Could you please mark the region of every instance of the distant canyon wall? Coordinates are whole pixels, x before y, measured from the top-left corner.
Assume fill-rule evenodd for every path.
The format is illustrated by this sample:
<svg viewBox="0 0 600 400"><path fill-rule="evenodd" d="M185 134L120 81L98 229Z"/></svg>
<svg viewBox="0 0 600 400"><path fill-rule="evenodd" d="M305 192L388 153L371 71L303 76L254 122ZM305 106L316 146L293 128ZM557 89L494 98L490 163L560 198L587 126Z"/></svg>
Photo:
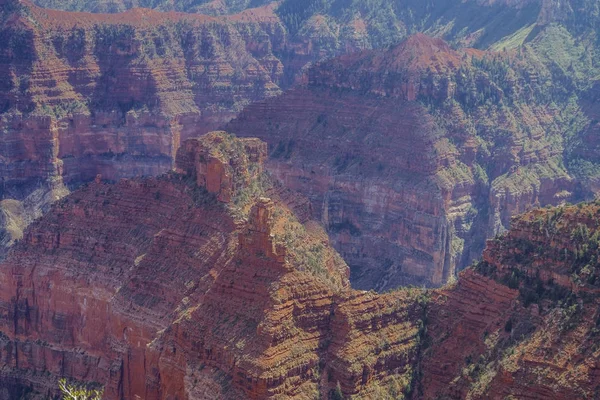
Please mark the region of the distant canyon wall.
<svg viewBox="0 0 600 400"><path fill-rule="evenodd" d="M273 54L281 50L286 38L283 28L269 7L258 14L251 12L220 18L169 13L165 14L149 10L134 10L114 16L44 10L25 2L8 1L2 10L0 36L0 171L3 179L0 191L3 229L0 241L6 245L22 238L22 228L46 210L51 202L67 193L68 189L101 175L104 180L115 181L125 177L158 175L172 169L175 154L183 139L203 134L231 119L248 103L281 93L279 84L284 74L283 63Z"/></svg>
<svg viewBox="0 0 600 400"><path fill-rule="evenodd" d="M440 285L482 252L484 238L509 227L511 216L539 204L551 204L592 195L599 179L570 173L570 160L560 160L566 137L578 135L563 128L568 124L554 107L520 107L488 116L463 107L447 107L431 112L429 103L498 101L512 94L488 78L498 71L467 70L476 75L448 79L448 72L469 64L462 59L487 54L474 49L453 54L448 44L415 39L382 57L376 55L371 66L355 69L351 63L364 57L358 50L391 44L405 37L411 26L406 15L396 12L395 32L378 29L381 21L374 17L343 21L332 17L329 7L307 17L296 30L291 22L306 5L289 0L276 9L275 3L220 17L136 9L118 14L71 13L39 8L25 1L4 0L1 18L0 67L1 157L0 244L9 245L23 238L23 228L48 210L50 204L73 188L100 175L102 180L117 181L124 177L158 175L172 168L176 150L185 139L208 132L240 116L228 129L266 139L271 146L269 168L278 178L313 201L312 213L326 226L339 251L349 260L363 287L382 289L408 283ZM535 23L541 15L538 2L515 3L493 2L462 2L422 21L426 28L459 42L485 46L494 40L504 40L515 29ZM572 38L558 26L550 26L528 48L527 65L516 66L518 77L507 76L504 83L520 88L520 102L539 81L575 93L572 77L594 76L585 55L591 47L575 46L552 72L537 58L548 55L547 48L567 49ZM492 13L502 9L507 28L493 38L484 32L496 32L493 18L483 28L471 24L461 33L446 25L455 12L463 16L457 23L464 24L468 15L481 11ZM593 142L593 125L579 143L569 147L586 160L597 161L588 144ZM405 80L411 64L435 67L427 77ZM345 53L355 54L312 69L311 63ZM421 18L422 7L409 1L406 6ZM298 87L279 97L283 91L294 84ZM246 131L243 124L260 122ZM522 54L508 51L508 59ZM382 73L386 64L394 73ZM513 122L530 126L523 130ZM572 115L579 118L577 106Z"/></svg>
<svg viewBox="0 0 600 400"><path fill-rule="evenodd" d="M593 125L580 107L566 96L552 94L545 89L554 77L542 64L533 72L532 58L527 55L511 60L501 54L470 49L455 51L444 41L418 34L387 50L377 50L342 56L317 65L309 71L306 85L249 106L227 126L227 131L261 138L269 143L271 157L267 167L286 185L311 199L315 215L326 226L336 248L351 267L353 284L362 289L386 290L402 285L440 286L454 278L457 272L479 258L486 240L510 227L511 217L535 207L558 204L593 196L593 191L569 165L574 156L568 137L579 138ZM549 104L551 97L560 107Z"/></svg>

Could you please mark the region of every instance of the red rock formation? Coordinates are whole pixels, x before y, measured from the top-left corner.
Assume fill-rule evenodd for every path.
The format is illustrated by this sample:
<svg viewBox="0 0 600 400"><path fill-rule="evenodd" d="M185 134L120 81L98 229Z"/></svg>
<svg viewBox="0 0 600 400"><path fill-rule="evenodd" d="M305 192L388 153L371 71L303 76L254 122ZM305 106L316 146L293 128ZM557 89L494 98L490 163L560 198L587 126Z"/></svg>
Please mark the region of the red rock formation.
<svg viewBox="0 0 600 400"><path fill-rule="evenodd" d="M2 10L0 38L0 127L4 130L0 171L4 179L2 199L20 201L23 208L48 209L48 201L27 208L37 198L53 199L66 193L61 181L69 187L91 180L99 173L108 180L144 175L154 175L169 170L182 140L209 131L232 119L245 105L275 95L296 80L337 88L349 88L371 94L397 97L411 101L425 95L437 101L469 96L457 93L460 79L445 79L459 68L463 68L478 51L454 52L443 42L418 35L392 50L372 57L368 53L339 59L298 78L309 63L336 55L394 43L404 37L411 28L399 19L390 31L380 32L378 19L370 21L363 14L339 26L328 16L316 15L303 22L302 30L290 35L289 16L272 4L231 15L216 17L140 9L114 14L71 13L42 9L26 1L8 0ZM443 282L462 258L473 258L453 250L448 259L445 249L469 247L459 242L438 241L433 251L429 245L400 244L397 251L375 251L379 267L399 258L408 260L402 263L410 276L398 276L394 262L387 277L361 286L382 288L408 282ZM512 214L526 210L530 204L556 203L571 194L573 182L554 167L549 180L532 182L533 189L506 191L494 188L490 201L494 207L490 232L506 226ZM453 210L450 223L427 223L425 228L437 237L457 237L448 232L458 223L457 231L468 230L472 221L465 212L470 184L462 174L458 192L442 195ZM477 157L477 140L469 133L470 127L457 127L458 149L465 149L461 162ZM534 137L552 128L543 119L548 110L521 110L535 127ZM524 164L541 154L542 161L560 154L560 149L525 149ZM506 94L479 75L475 91L484 89L497 97ZM11 243L21 235L4 223L2 242ZM496 159L500 176L518 163ZM344 253L347 257L351 251L360 259L362 245L353 241ZM441 149L443 162L453 164L454 151ZM437 264L434 271L420 271L421 259ZM503 121L491 125L514 131L510 116ZM531 2L501 1L511 7L510 13ZM510 158L516 158L521 144L518 137L512 145ZM34 217L10 219L23 227ZM45 195L34 194L40 180L44 183ZM228 6L217 3L209 5L218 12ZM478 240L472 254L480 252L483 240ZM473 2L460 2L472 13ZM479 1L487 8L498 1ZM37 116L52 117L49 122L40 122ZM364 270L372 269L372 254ZM346 224L345 220L333 222L337 227ZM430 67L430 74L422 74L424 66ZM29 126L37 132L30 138ZM464 119L462 112L451 118ZM423 155L415 154L417 165ZM162 4L168 9L176 3ZM389 68L385 75L377 72ZM324 208L320 202L314 210ZM40 215L27 211L25 215Z"/></svg>
<svg viewBox="0 0 600 400"><path fill-rule="evenodd" d="M513 227L506 235L489 242L483 261L477 267L462 274L456 286L438 291L430 305L428 317L429 347L423 355L421 391L423 398L441 397L483 399L520 398L545 399L594 398L599 384L597 340L598 294L598 270L587 263L598 256L598 204L538 210L515 219Z"/></svg>
<svg viewBox="0 0 600 400"><path fill-rule="evenodd" d="M311 69L309 73L309 84L315 86L324 86L342 89L359 90L367 93L398 98L410 101L416 100L418 96L426 96L443 100L454 97L455 83L447 80L435 85L423 75L425 69L436 75L445 75L466 64L467 58L462 59L465 54L452 50L446 42L438 38L432 38L422 34L417 34L409 37L403 42L387 51L355 53L339 57L323 64L318 68ZM485 53L474 50L468 51L481 57Z"/></svg>
<svg viewBox="0 0 600 400"><path fill-rule="evenodd" d="M272 160L268 164L269 170L287 186L300 191L312 200L313 212L327 226L342 255L352 264L359 259L369 264L363 272L364 276L378 277L372 269L381 267L375 258L403 261L407 274L427 276L428 272L412 268L410 264L418 266L423 255L418 251L443 240L434 238L446 235L443 222L423 220L423 239L414 235L415 227L410 221L415 213L439 214L441 204L433 197L428 203L429 196L420 184L427 176L421 172L436 168L426 156L426 150L434 139L428 135L432 122L416 107L407 104L403 114L395 112L395 105L357 96L339 97L325 93L296 89L286 95L285 103L257 105L247 110L240 119L239 125L233 124L231 129L239 131L244 124L257 133L258 127L265 128L261 136L271 143ZM393 253L382 237L389 238L391 243L401 243L408 239L414 242L415 252L397 248ZM401 180L403 189L397 191L389 183L389 179ZM374 134L368 138L362 138L362 128L369 126ZM377 286L376 280L362 283L359 287L367 288ZM277 121L270 128L261 124L269 118ZM398 127L407 133L402 137L389 127ZM309 136L295 135L297 131L310 132ZM378 231L377 237L372 237L368 232L374 229ZM411 135L411 130L423 133ZM438 280L442 281L441 270ZM421 196L414 196L416 190ZM401 283L397 280L390 285ZM364 220L358 219L363 214Z"/></svg>
<svg viewBox="0 0 600 400"><path fill-rule="evenodd" d="M243 139L239 141L227 140L222 139L226 133L219 134L211 134L198 139L193 139L186 141L178 152L176 162L178 170L195 179L198 186L205 187L208 192L216 194L219 201L227 203L231 202L233 195L251 184L251 182L257 180L263 172L262 166L267 156L267 144L257 139ZM244 146L240 157L233 157L233 153L241 151L233 146ZM256 168L250 168L250 165L256 165Z"/></svg>
<svg viewBox="0 0 600 400"><path fill-rule="evenodd" d="M217 399L326 398L340 390L345 397L389 399L407 396L414 398L592 398L598 385L597 315L600 274L593 265L598 256L600 205L533 211L516 220L513 231L489 243L482 263L462 273L455 284L429 292L416 289L404 289L382 295L349 289L346 265L328 244L325 233L309 221L302 225L278 198L276 186L266 190L276 195L272 200L255 193L247 202L240 201L238 192L247 190L245 176L258 169L265 147L256 139L241 140L220 132L186 142L177 157L181 173L109 184L95 181L57 203L49 213L32 225L0 268L0 390L15 399L28 390L35 399L55 393L57 378L64 377L103 386L107 399ZM207 164L231 168L231 182L238 182L232 200L219 201L223 185L210 193L206 185L224 169L206 169Z"/></svg>
<svg viewBox="0 0 600 400"><path fill-rule="evenodd" d="M285 33L272 9L253 10L230 16L213 17L137 9L118 14L69 13L42 9L25 1L10 0L0 12L0 128L3 132L0 147L1 199L18 200L27 211L16 223L22 227L41 214L28 209L47 209L51 200L28 207L41 197L52 200L67 193L61 182L69 187L90 181L99 173L107 180L115 181L123 177L154 176L170 170L181 142L189 137L205 133L234 117L241 108L253 101L280 93L278 84L283 75L283 65L274 55L285 40ZM18 238L6 223L3 230L8 242ZM36 194L42 187L45 195Z"/></svg>
<svg viewBox="0 0 600 400"><path fill-rule="evenodd" d="M409 296L381 296L349 290L347 266L330 246L323 231L311 222L302 225L280 201L251 196L247 215L237 195L261 165L265 145L253 139L238 140L222 132L186 142L179 153L178 168L185 173L138 180L123 180L116 184L93 182L57 203L49 213L33 224L0 269L0 314L2 382L13 382L5 387L14 394L28 386L41 396L55 392L58 376L104 385L106 399L267 398L325 396L339 383L345 393L381 393L388 390L403 392L412 380L411 364L416 356L418 330L415 323L423 314ZM210 182L223 174L223 169L204 168L209 164L230 168L235 200L223 197L223 185L211 194Z"/></svg>
<svg viewBox="0 0 600 400"><path fill-rule="evenodd" d="M228 126L226 130L260 138L269 143L271 156L267 168L287 186L310 198L315 215L327 227L335 245L353 270L353 282L358 288L382 290L404 284L441 285L481 253L485 239L507 228L512 216L538 205L557 204L573 196L575 182L562 164L562 148L552 143L553 138L562 141L561 112L535 100L510 100L528 96L520 86L529 65L527 60L508 61L504 56L473 50L454 51L443 41L419 34L386 51L367 51L323 62L310 70L308 82L277 97L250 105ZM507 71L500 79L497 70Z"/></svg>

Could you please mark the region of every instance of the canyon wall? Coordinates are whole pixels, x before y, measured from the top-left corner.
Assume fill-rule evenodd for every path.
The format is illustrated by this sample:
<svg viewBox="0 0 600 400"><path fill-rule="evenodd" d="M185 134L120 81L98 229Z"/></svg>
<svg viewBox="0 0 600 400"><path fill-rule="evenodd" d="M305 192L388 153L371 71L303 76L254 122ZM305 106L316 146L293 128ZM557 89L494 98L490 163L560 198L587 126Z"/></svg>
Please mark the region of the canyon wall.
<svg viewBox="0 0 600 400"><path fill-rule="evenodd" d="M597 76L595 46L583 32L595 23L593 15L580 26L541 23L539 2L461 2L449 7L434 2L435 15L410 0L401 8L390 2L390 13L375 13L373 5L357 11L354 3L342 7L325 1L322 8L290 0L280 4L238 3L240 13L215 17L136 8L119 14L70 13L41 8L23 0L4 0L1 17L0 68L1 157L0 238L2 249L23 238L23 229L71 189L96 178L114 182L123 177L154 176L173 168L176 150L185 139L221 127L241 112L240 121L255 119L263 121L246 132L237 121L229 127L268 140L273 158L296 158L295 162L268 162L273 173L312 200L312 211L327 227L337 247L351 263L357 286L382 290L404 284L440 285L480 254L485 238L507 227L511 216L538 204L554 204L570 199L590 198L595 193L599 173L593 150L593 117L565 100L591 85L589 78ZM444 42L415 37L385 53L356 51L395 44L416 28L451 39L455 44L472 44L504 51L495 56L474 50L454 51ZM325 140L320 158L313 153L314 143L301 143L306 152L294 149L304 131L314 130L310 141ZM299 86L271 103L259 102L277 95L296 82ZM354 53L310 69L311 63L345 53ZM272 126L265 126L264 112L272 107ZM543 9L556 14L555 2L544 2ZM377 127L374 135L362 137L365 126ZM287 99L303 108L278 104ZM393 19L393 24L380 21L383 14ZM472 59L489 59L474 67ZM335 123L328 113L341 115ZM569 3L571 8L591 7Z"/></svg>
<svg viewBox="0 0 600 400"><path fill-rule="evenodd" d="M216 15L231 14L242 11L248 8L257 7L266 4L272 3L272 0L201 0L190 2L191 1L169 0L99 0L94 2L83 0L68 1L62 0L35 0L35 3L45 8L57 9L69 11L85 11L97 13L118 13L133 8L151 8L162 11L179 11L209 15Z"/></svg>
<svg viewBox="0 0 600 400"><path fill-rule="evenodd" d="M96 180L56 203L50 212L31 225L0 268L1 394L9 399L22 394L34 399L56 394L59 376L104 387L106 399L233 399L302 398L327 395L339 385L344 393L360 396L406 392L414 379L413 364L418 347L418 321L422 316L422 306L414 301L416 293L391 297L350 290L347 265L329 245L327 236L315 222L300 223L283 202L277 188L267 186L255 192L250 177L259 172L261 159L266 156L266 145L255 139L237 139L219 131L183 144L177 166L179 171L156 178L122 180L114 185Z"/></svg>
<svg viewBox="0 0 600 400"><path fill-rule="evenodd" d="M0 36L0 129L3 133L0 146L1 198L9 203L1 206L4 217L2 241L9 244L22 237L22 227L41 215L51 202L67 193L68 189L101 175L103 180L114 181L124 177L155 176L172 169L179 144L187 138L207 132L233 117L244 106L253 101L280 93L278 83L283 75L283 65L274 55L285 41L285 32L270 8L218 18L137 9L116 15L69 13L41 9L26 2L8 1L2 8ZM11 212L15 202L17 208L26 210L22 214Z"/></svg>
<svg viewBox="0 0 600 400"><path fill-rule="evenodd" d="M422 365L423 377L420 392L423 398L441 397L482 399L487 398L521 398L544 399L597 398L600 381L597 339L598 329L598 269L593 266L598 256L598 203L536 210L516 218L509 233L489 242L482 261L461 275L455 286L435 292L428 313L428 349L424 352Z"/></svg>
<svg viewBox="0 0 600 400"><path fill-rule="evenodd" d="M593 398L600 383L597 342L599 275L594 266L598 255L600 205L595 204L536 210L516 219L510 232L489 242L483 261L461 273L456 283L436 290L401 289L382 295L350 289L347 266L329 244L325 232L313 221L299 222L275 185L256 190L247 178L260 170L260 162L266 155L264 143L218 132L184 143L175 172L155 178L125 179L115 184L94 181L57 202L48 213L31 225L0 268L0 397L38 399L56 395L59 377L104 389L105 399L237 399L369 398L386 399L411 398Z"/></svg>
<svg viewBox="0 0 600 400"><path fill-rule="evenodd" d="M556 204L581 197L576 177L568 169L567 136L577 136L590 124L580 106L564 97L547 91L545 84L552 81L552 73L527 52L515 57L469 49L454 51L444 41L418 34L385 51L367 51L339 57L317 65L308 72L308 82L277 97L250 105L226 127L230 131L261 138L269 143L271 156L267 166L285 185L302 193L311 200L315 215L326 226L335 246L351 266L353 283L359 288L383 290L407 284L440 286L480 255L486 239L508 228L512 216L539 205Z"/></svg>

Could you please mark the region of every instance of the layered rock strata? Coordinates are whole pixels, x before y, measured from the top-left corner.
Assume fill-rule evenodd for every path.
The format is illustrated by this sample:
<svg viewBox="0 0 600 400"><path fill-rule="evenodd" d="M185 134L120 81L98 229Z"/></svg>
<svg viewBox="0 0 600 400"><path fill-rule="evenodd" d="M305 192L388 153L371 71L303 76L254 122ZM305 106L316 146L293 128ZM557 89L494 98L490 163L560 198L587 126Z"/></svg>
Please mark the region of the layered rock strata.
<svg viewBox="0 0 600 400"><path fill-rule="evenodd" d="M594 398L599 383L597 337L599 275L597 269L600 204L537 210L516 219L510 232L489 242L482 261L462 273L455 284L436 290L402 289L382 295L349 289L346 265L328 244L324 232L311 222L301 224L277 197L276 186L245 199L217 200L231 187L223 184L213 190L197 185L198 177L222 176L219 168L205 170L206 160L200 155L213 154L227 166L246 165L253 171L264 148L257 140L240 140L223 133L214 133L182 146L180 171L187 171L194 161L197 174L175 173L152 179L124 180L116 184L94 182L59 201L49 213L33 224L0 267L0 333L0 394L5 398L46 398L55 393L60 376L104 389L106 399L166 399L375 398L379 399ZM230 182L244 182L244 168L232 168L232 174L243 174Z"/></svg>
<svg viewBox="0 0 600 400"><path fill-rule="evenodd" d="M156 178L122 180L114 185L96 180L56 203L50 212L28 228L23 240L14 247L6 261L0 265L1 390L10 398L24 394L35 399L55 394L59 376L104 387L106 399L215 399L245 399L325 397L339 385L343 393L360 397L388 393L406 393L414 379L412 366L418 350L418 321L422 316L422 306L414 301L415 294L379 296L349 289L347 266L330 246L323 230L313 222L300 223L279 198L290 198L275 187L254 189L247 178L259 173L266 146L255 139L237 139L219 131L184 143L178 155L178 171Z"/></svg>
<svg viewBox="0 0 600 400"><path fill-rule="evenodd" d="M65 194L67 190L101 175L104 180L115 181L124 177L155 176L172 169L178 147L187 138L205 133L234 117L241 108L253 101L280 93L279 83L283 76L283 63L274 55L285 41L285 32L270 8L223 17L158 12L145 9L136 9L117 15L70 13L42 9L25 1L10 0L3 3L0 18L0 171L2 182L0 199L20 202L19 207L29 209L28 203L44 198L32 208L46 210L51 202ZM19 238L20 234L4 222L2 232L8 244ZM40 214L26 210L24 218L18 218L16 225L25 226Z"/></svg>
<svg viewBox="0 0 600 400"><path fill-rule="evenodd" d="M580 107L569 99L548 92L543 86L552 79L552 74L529 53L514 57L470 49L454 51L444 41L418 34L385 51L369 51L340 57L317 65L309 71L307 83L280 96L250 105L227 126L227 130L261 138L269 143L270 158L267 168L289 187L310 198L315 215L326 226L335 246L352 268L352 281L358 288L383 290L406 284L442 285L481 254L485 239L509 227L511 217L538 205L555 204L580 197L575 176L566 169L566 137L580 131L587 123ZM548 103L548 97L563 105L562 109ZM534 65L537 70L534 82L530 72Z"/></svg>
<svg viewBox="0 0 600 400"><path fill-rule="evenodd" d="M160 173L171 169L176 151L183 139L220 127L248 104L280 93L280 88L315 78L328 85L327 78L302 75L311 63L345 53L398 44L411 31L426 31L458 43L503 51L512 60L530 51L525 72L504 76L505 85L522 88L520 102L539 92L540 81L566 96L588 86L598 74L591 32L598 24L594 5L551 1L436 1L424 8L421 1L364 6L328 1L315 4L306 1L262 2L124 2L93 2L94 11L119 9L147 5L163 10L209 11L213 14L237 13L215 17L140 9L110 15L60 12L31 5L28 1L6 0L2 3L0 63L0 111L3 134L0 167L4 179L1 199L10 201L3 209L2 242L9 244L19 239L23 228L67 190L100 175L107 180ZM482 153L501 148L493 178L518 169L518 164L534 165L539 157L554 159L549 165L530 167L524 192L520 190L520 176L505 179L493 188L491 233L506 227L512 214L523 211L533 204L554 204L576 193L575 198L591 197L590 187L597 188L598 170L594 156L585 145L593 140L593 128L583 138L578 136L580 129L561 130L562 137L550 140L555 144L575 136L581 143L573 143L575 162L562 162L570 169L567 175L556 156L565 149L524 148L520 162L521 142L534 141L567 120L560 111L567 107L559 102L557 107L540 110L521 107L516 116L493 112L490 123L480 124L481 118L490 118L489 110L475 112L474 127L495 131ZM453 275L455 265L463 266L480 254L486 234L471 232L472 225L481 226L473 212L484 218L486 203L467 202L470 183L465 181L451 202L454 223L424 222L425 229L434 232L435 251L423 238L407 247L403 240L390 252L387 238L376 254L364 254L356 238L342 239L353 244L342 252L353 259L364 255L365 262L351 261L361 287L382 289L405 283L438 284ZM464 68L464 51L454 55L440 42L415 49L413 64L433 67L430 78L414 77L405 81L401 66L409 63L414 52L401 46L386 56L377 56L369 69L382 70L388 62L392 71L381 81L382 75L356 71L366 82L349 79L357 93L384 94L417 101L422 94L437 100L462 98L461 102L496 101L500 93L485 77L464 75L469 87L460 79L450 79L436 67ZM438 117L449 120L458 135L475 128L463 126L474 110L463 108ZM331 65L335 85L347 90L341 71L355 56ZM376 281L360 282L360 275L378 265ZM512 121L528 126L517 135L502 139L502 132L519 130ZM80 1L67 4L72 9L84 9L92 3ZM465 147L472 158L474 141L451 144ZM585 20L577 19L573 10L585 9ZM44 2L45 6L61 8L60 0ZM545 92L542 104L558 104ZM437 264L433 271L422 271L422 264ZM425 47L442 49L440 59L435 51L421 51ZM503 96L512 101L515 97L502 87ZM24 213L14 213L14 202ZM568 115L578 115L577 110L569 109ZM364 246L378 247L379 240ZM402 268L393 260L402 258ZM345 220L333 223L344 227Z"/></svg>
<svg viewBox="0 0 600 400"><path fill-rule="evenodd" d="M427 350L423 353L421 391L422 398L520 398L543 399L593 398L597 396L600 379L598 374L599 356L597 343L598 327L598 269L595 262L598 256L598 204L589 204L582 207L573 206L533 211L517 219L507 234L489 242L482 261L473 269L464 272L454 287L439 291L433 297L429 307Z"/></svg>

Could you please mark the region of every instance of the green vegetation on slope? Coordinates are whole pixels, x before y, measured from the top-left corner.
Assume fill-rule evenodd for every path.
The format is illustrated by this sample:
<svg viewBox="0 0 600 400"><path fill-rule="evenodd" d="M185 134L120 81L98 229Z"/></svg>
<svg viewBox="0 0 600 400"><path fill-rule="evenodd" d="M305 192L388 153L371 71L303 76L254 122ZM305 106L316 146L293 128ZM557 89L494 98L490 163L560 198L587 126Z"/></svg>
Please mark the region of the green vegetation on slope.
<svg viewBox="0 0 600 400"><path fill-rule="evenodd" d="M279 8L278 13L292 34L299 32L313 16L318 14L331 16L337 25L348 26L358 20L364 21L368 28L371 46L378 47L396 43L409 34L420 32L443 36L447 39L454 40L462 39L474 34L480 47L484 47L535 22L541 7L534 2L520 10L502 5L482 6L473 1L449 0L432 0L428 1L408 0L285 0Z"/></svg>

